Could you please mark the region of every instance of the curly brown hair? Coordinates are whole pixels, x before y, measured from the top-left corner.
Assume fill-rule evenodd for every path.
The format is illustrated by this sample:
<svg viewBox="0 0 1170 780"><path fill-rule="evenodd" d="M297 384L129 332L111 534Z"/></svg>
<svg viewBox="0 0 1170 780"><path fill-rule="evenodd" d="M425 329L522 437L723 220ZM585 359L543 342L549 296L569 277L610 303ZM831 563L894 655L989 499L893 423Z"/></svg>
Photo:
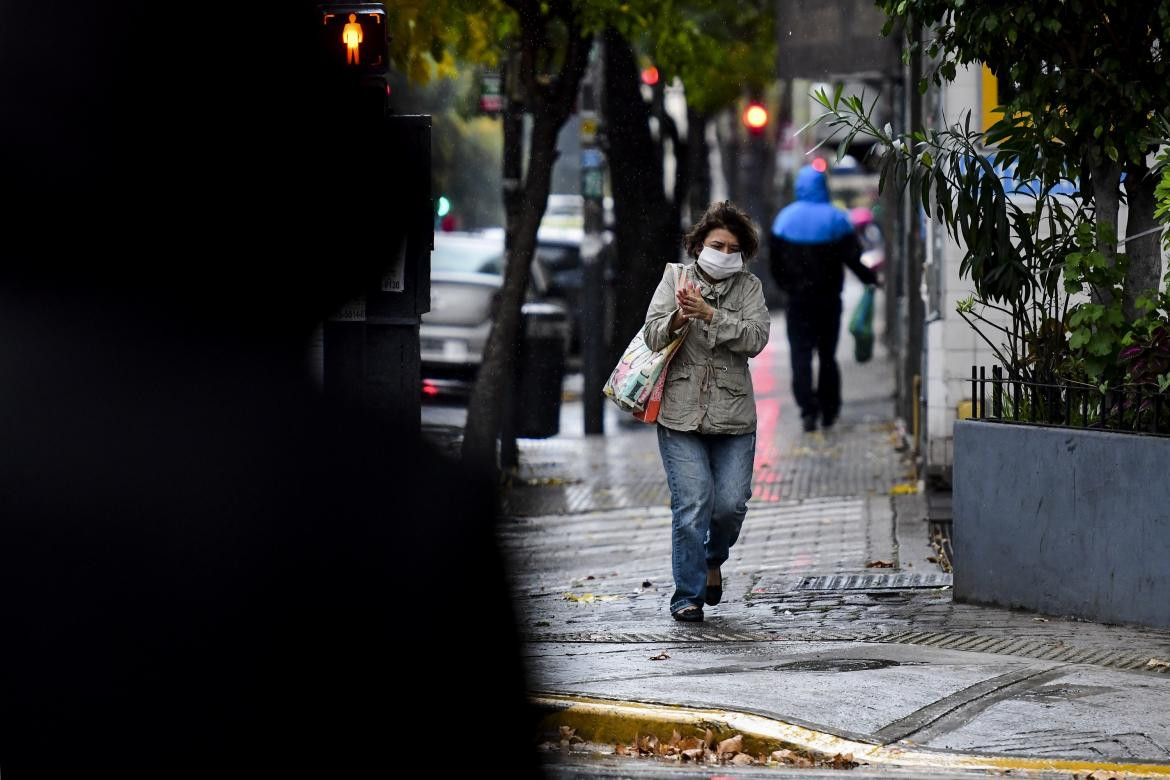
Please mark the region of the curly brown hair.
<svg viewBox="0 0 1170 780"><path fill-rule="evenodd" d="M759 246L758 234L750 217L730 201L713 202L703 216L683 238L684 247L689 256L697 257L702 250L707 235L713 230L721 228L729 231L738 239L740 250L746 261L755 256Z"/></svg>

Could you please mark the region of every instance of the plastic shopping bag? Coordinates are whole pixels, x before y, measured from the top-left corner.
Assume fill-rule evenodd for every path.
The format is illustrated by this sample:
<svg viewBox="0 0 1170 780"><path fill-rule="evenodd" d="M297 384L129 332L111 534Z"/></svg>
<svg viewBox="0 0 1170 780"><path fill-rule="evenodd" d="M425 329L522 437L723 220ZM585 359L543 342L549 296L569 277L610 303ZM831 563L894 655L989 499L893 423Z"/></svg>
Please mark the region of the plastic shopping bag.
<svg viewBox="0 0 1170 780"><path fill-rule="evenodd" d="M852 315L849 327L849 331L854 338L854 352L855 360L859 363L864 363L872 359L874 343L873 318L875 291L874 285L867 285Z"/></svg>

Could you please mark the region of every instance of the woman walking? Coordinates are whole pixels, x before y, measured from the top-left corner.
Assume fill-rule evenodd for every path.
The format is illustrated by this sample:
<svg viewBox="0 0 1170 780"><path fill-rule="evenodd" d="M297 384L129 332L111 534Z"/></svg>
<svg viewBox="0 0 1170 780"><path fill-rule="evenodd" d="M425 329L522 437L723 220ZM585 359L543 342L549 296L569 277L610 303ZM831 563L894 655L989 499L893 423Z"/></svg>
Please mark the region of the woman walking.
<svg viewBox="0 0 1170 780"><path fill-rule="evenodd" d="M691 622L703 621L703 604L719 604L724 584L720 568L738 537L750 497L755 445L756 409L747 360L761 352L768 340L770 320L759 279L745 269L744 259L752 259L758 247L757 234L748 216L728 201L713 204L683 240L687 254L697 259L692 264L668 264L647 312L644 339L651 350L662 350L686 328L686 336L669 366L658 421L659 447L671 494L672 522L672 562L675 590L669 606L674 619Z"/></svg>

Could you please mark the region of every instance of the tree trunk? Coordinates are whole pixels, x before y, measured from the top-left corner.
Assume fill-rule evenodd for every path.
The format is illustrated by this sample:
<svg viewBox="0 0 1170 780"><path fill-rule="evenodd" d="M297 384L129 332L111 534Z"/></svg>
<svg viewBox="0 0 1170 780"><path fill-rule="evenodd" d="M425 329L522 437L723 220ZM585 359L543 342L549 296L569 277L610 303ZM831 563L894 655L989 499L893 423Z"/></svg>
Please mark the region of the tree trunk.
<svg viewBox="0 0 1170 780"><path fill-rule="evenodd" d="M521 30L512 62L520 62L521 79L525 81L522 97L534 116L527 168L522 184L509 176L516 173L514 155L505 161L504 199L507 212L507 255L504 280L497 310L468 408L462 451L463 462L488 474L497 470L496 440L500 430L504 401L510 394L514 352L521 329L522 308L529 280L537 233L547 205L558 134L571 113L592 44L592 37L582 36L576 18L563 20L569 25L568 43L562 66L549 85L539 84L534 66L537 45L547 39L537 27L548 20L528 7L520 14ZM505 137L505 152L514 149L514 137ZM519 122L512 116L511 134L519 132Z"/></svg>
<svg viewBox="0 0 1170 780"><path fill-rule="evenodd" d="M615 283L615 314L612 362L620 358L620 353L644 322L644 316L665 264L678 256L679 237L677 214L666 199L663 186L663 165L649 130L650 108L641 97L637 64L630 44L610 28L605 33L605 70L604 110L609 146L608 151L614 202L615 234L618 262ZM676 224L671 224L671 213L676 214Z"/></svg>
<svg viewBox="0 0 1170 780"><path fill-rule="evenodd" d="M1094 205L1094 213L1098 229L1105 228L1105 240L1100 242L1100 249L1110 267L1116 265L1119 204L1119 188L1122 169L1120 165L1108 162L1091 168L1092 190ZM1108 290L1093 290L1093 300L1106 304L1112 302L1112 293Z"/></svg>
<svg viewBox="0 0 1170 780"><path fill-rule="evenodd" d="M1124 313L1132 320L1140 316L1135 303L1139 296L1160 289L1162 273L1160 232L1154 232L1127 241L1123 248L1129 260L1124 289ZM1157 179L1144 164L1127 166L1125 187L1127 195L1128 213L1126 227L1126 236L1134 236L1157 227L1158 223L1154 216L1156 205L1155 190Z"/></svg>
<svg viewBox="0 0 1170 780"><path fill-rule="evenodd" d="M487 342L483 360L470 400L462 452L464 460L482 468L495 468L495 447L507 391L511 386L513 359L520 334L521 312L530 278L530 267L535 250L536 236L548 200L552 168L557 156L556 140L563 121L539 113L534 119L527 175L520 200L520 207L509 230L513 241L507 251L504 282L500 295L496 317Z"/></svg>
<svg viewBox="0 0 1170 780"><path fill-rule="evenodd" d="M690 178L691 183L687 193L687 204L691 223L697 222L711 202L711 174L709 158L710 150L706 137L709 118L688 107L688 150Z"/></svg>

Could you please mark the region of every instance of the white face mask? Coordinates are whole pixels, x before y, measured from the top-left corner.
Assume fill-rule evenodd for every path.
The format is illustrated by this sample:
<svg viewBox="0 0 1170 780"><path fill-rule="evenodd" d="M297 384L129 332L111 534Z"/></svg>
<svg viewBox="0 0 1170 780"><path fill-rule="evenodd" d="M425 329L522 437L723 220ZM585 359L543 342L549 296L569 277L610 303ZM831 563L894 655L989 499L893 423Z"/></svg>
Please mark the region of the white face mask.
<svg viewBox="0 0 1170 780"><path fill-rule="evenodd" d="M697 263L704 272L713 279L722 280L743 269L742 253L738 252L727 254L705 246L697 258Z"/></svg>

